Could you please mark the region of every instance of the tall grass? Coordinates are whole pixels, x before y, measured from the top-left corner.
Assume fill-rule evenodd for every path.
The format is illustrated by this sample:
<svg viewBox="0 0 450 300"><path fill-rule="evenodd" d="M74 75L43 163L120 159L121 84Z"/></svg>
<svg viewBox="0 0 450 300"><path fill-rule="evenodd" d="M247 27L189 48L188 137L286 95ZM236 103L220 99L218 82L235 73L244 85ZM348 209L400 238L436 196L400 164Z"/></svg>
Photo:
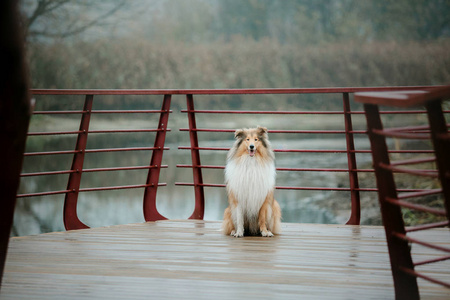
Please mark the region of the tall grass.
<svg viewBox="0 0 450 300"><path fill-rule="evenodd" d="M55 43L50 45L38 44L29 44L29 51L32 86L36 88L62 88L163 89L206 88L263 88L362 86L427 85L450 83L450 40L440 40L432 42L376 42L361 44L355 42L345 43L336 43L308 46L285 44L281 45L275 40L267 39L256 41L236 38L229 42L222 41L205 44L188 44L177 42L158 44L145 40L128 38L112 40L100 40L93 42Z"/></svg>

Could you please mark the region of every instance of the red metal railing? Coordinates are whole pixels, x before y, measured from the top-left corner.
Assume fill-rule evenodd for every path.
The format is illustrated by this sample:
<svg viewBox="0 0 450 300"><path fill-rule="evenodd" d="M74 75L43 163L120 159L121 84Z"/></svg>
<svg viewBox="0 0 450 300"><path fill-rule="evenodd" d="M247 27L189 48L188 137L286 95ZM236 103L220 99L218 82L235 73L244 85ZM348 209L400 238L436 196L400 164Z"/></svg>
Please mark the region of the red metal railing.
<svg viewBox="0 0 450 300"><path fill-rule="evenodd" d="M236 129L221 129L197 128L195 114L236 114L249 115L253 114L266 115L343 115L345 130L269 130L270 134L279 133L320 134L345 134L346 149L313 149L274 149L274 153L347 153L348 168L277 168L277 171L298 172L347 172L349 177L349 187L316 187L294 186L276 186L276 189L283 190L339 191L351 193L351 214L346 224L351 224L355 225L360 223L360 192L375 192L378 188L359 188L358 173L363 172L373 172L373 169L357 169L356 153L371 153L371 150L356 150L354 143L354 134L365 134L366 130L353 130L352 115L365 113L361 111L352 111L350 107L350 94L355 92L370 91L380 91L422 89L427 87L384 87L380 88L336 88L314 89L267 89L243 90L184 91L187 95L187 109L181 111L188 114L189 128L183 128L179 130L189 132L191 145L178 147L179 149L191 151L192 165L178 164L178 168L193 168L193 182L178 182L174 184L181 186L193 186L195 191L195 206L194 211L190 218L202 220L204 212L204 187L225 187L224 183L204 183L201 169L214 169L223 170L225 166L202 165L200 161L200 151L229 151L228 147L199 147L197 132L222 133L232 133ZM269 111L247 110L195 110L193 95L202 95L206 94L215 95L256 94L342 94L343 111ZM425 110L397 111L383 111L382 114L424 114ZM393 150L389 153L428 153L433 150ZM405 192L419 191L415 189L401 189Z"/></svg>
<svg viewBox="0 0 450 300"><path fill-rule="evenodd" d="M50 195L65 194L64 209L64 225L67 230L89 228L79 220L77 212L78 193L87 192L144 188L144 220L166 219L158 211L156 207L156 194L158 186L163 186L167 183L159 183L160 169L168 167L161 164L164 150L169 150L165 145L165 138L166 132L171 130L167 128L170 109L171 95L164 94L161 110L92 110L94 95L118 95L121 91L97 91L93 93L88 91L32 90L33 95L85 95L84 106L82 110L40 111L34 111L35 115L57 115L77 114L81 115L79 130L75 131L29 132L28 136L77 134L75 150L33 152L23 154L27 156L60 155L67 154L73 154L71 170L36 172L20 174L22 177L41 176L64 174L69 174L66 190L49 191L16 195L18 198ZM95 114L160 114L160 119L156 129L126 129L104 130L89 130L90 117ZM152 151L150 165L142 166L114 167L85 169L83 166L85 155L91 153L122 152L130 151ZM89 134L112 133L146 133L155 131L156 135L153 147L133 147L119 148L87 149L87 142ZM80 188L82 173L121 171L124 170L148 170L147 180L142 184Z"/></svg>
<svg viewBox="0 0 450 300"><path fill-rule="evenodd" d="M377 181L379 199L389 252L395 288L396 299L420 299L419 291L416 278L418 277L450 288L450 282L439 280L431 275L418 271L416 267L427 264L441 262L450 259L450 248L411 236L411 232L446 226L450 226L450 144L449 125L442 107L442 101L450 99L450 86L425 91L380 93L357 93L356 101L363 103L366 115L368 129ZM420 106L426 108L428 124L424 126L415 126L387 128L380 116L379 109L381 105L405 109L411 107ZM432 143L434 150L431 156L404 160L393 160L388 154L387 138L394 138L428 140ZM441 187L418 192L402 193L397 189L397 183L394 172L430 178L435 182L439 180ZM404 208L436 215L428 223L412 227L405 227L403 211ZM414 262L411 251L414 244L435 250L439 256L420 261ZM442 195L441 208L411 202L427 195ZM435 169L431 170L415 167L421 164L431 162L435 165ZM440 221L444 217L446 221Z"/></svg>
<svg viewBox="0 0 450 300"><path fill-rule="evenodd" d="M177 164L178 168L193 168L193 182L176 182L180 186L193 186L195 195L195 208L190 218L203 220L205 201L204 187L224 187L223 183L207 183L203 181L202 169L215 169L223 172L224 165L202 165L200 151L228 151L228 147L200 147L198 133L207 132L215 134L232 133L237 128L197 128L196 115L201 114L280 115L316 115L320 116L343 115L343 130L282 130L274 128L269 131L271 135L278 134L345 134L346 149L275 149L274 152L282 154L287 153L338 153L347 155L347 168L302 168L301 166L276 168L280 172L348 172L348 187L340 187L276 186L280 190L299 190L351 192L351 214L346 224L360 224L360 192L370 192L377 191L376 187L360 188L358 180L358 173L374 172L372 169L361 169L357 167L356 154L372 152L368 150L356 150L354 143L354 134L364 135L366 130L353 130L352 116L364 114L364 111L352 111L350 105L350 96L356 92L424 89L428 87L378 87L376 88L327 88L305 89L235 89L213 90L48 90L36 89L32 90L33 95L78 95L85 96L83 110L35 111L34 115L67 115L76 114L81 115L79 130L46 132L31 132L28 136L77 134L77 142L74 150L54 151L44 151L25 153L25 156L60 155L67 154L73 155L72 166L69 170L36 172L21 174L22 177L55 175L56 174L70 174L66 190L50 191L22 194L16 197L26 197L65 194L64 221L66 229L76 229L88 227L77 218L77 201L79 193L109 190L144 188L144 216L146 221L165 219L156 209L156 195L158 186L167 185L159 182L160 169L168 166L161 165L164 150L169 150L165 145L165 140L169 115L172 95L186 95L187 108L181 112L187 114L189 128L183 128L179 130L189 132L190 146L180 146L179 149L190 150L191 154L192 164ZM194 96L205 95L262 95L282 94L300 95L305 94L337 94L342 100L342 110L328 111L271 111L249 110L195 110L194 105ZM152 129L134 129L90 130L89 127L91 114L132 114L134 113L147 114L159 114L160 118L157 127ZM95 95L159 95L164 97L160 110L91 110ZM127 152L129 151L152 151L150 163L146 166L115 167L88 169L83 168L85 154L109 152ZM153 147L138 147L95 149L86 149L88 135L103 133L138 133L141 132L156 132ZM148 169L147 179L142 184L102 187L80 188L82 173L105 172L124 170L141 170ZM422 110L406 111L393 111L383 111L382 114L423 114ZM426 153L433 150L392 150L391 153ZM406 188L404 191L421 191Z"/></svg>

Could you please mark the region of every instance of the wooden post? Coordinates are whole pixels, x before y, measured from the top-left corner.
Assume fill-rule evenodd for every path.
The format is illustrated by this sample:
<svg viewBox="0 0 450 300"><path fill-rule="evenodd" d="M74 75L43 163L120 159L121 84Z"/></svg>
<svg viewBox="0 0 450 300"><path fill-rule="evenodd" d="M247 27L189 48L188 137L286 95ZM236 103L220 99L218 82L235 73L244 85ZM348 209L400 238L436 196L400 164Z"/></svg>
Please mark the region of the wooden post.
<svg viewBox="0 0 450 300"><path fill-rule="evenodd" d="M0 276L0 287L3 274L10 233L13 222L13 218L16 200L16 195L19 185L26 139L31 112L29 89L24 51L24 38L19 24L18 1L10 0L2 0L0 4L0 117L0 165L2 169L0 173Z"/></svg>

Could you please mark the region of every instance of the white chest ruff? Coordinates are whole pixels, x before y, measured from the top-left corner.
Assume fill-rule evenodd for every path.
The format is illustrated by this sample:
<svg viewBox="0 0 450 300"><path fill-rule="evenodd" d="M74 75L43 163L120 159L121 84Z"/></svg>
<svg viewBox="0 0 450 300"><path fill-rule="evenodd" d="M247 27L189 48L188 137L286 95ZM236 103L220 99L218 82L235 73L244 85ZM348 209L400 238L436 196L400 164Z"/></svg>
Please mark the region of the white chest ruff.
<svg viewBox="0 0 450 300"><path fill-rule="evenodd" d="M228 161L225 170L225 179L228 191L233 193L237 200L240 207L247 216L257 216L261 207L265 200L268 193L274 190L275 184L276 171L273 161L265 162L254 157L244 156Z"/></svg>

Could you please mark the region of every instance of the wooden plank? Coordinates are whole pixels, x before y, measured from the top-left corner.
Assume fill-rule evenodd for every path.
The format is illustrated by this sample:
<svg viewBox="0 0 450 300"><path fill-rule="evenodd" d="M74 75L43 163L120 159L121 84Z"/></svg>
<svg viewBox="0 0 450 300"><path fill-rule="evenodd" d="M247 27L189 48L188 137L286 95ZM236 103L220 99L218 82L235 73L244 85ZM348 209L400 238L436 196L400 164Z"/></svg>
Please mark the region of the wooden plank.
<svg viewBox="0 0 450 300"><path fill-rule="evenodd" d="M325 225L283 223L283 234L273 238L249 237L238 239L222 235L219 230L220 222L185 220L181 221L164 221L44 234L35 236L11 238L1 295L1 299L78 299L82 298L97 299L181 299L229 299L233 298L270 299L394 299L394 292L383 228L371 226ZM418 280L423 299L444 299L450 297L450 290L424 281ZM449 264L444 263L431 266L420 267L450 282ZM439 229L426 232L429 241L445 241L442 245L449 244L448 229ZM431 258L436 255L435 251L419 248L414 254L421 259Z"/></svg>

